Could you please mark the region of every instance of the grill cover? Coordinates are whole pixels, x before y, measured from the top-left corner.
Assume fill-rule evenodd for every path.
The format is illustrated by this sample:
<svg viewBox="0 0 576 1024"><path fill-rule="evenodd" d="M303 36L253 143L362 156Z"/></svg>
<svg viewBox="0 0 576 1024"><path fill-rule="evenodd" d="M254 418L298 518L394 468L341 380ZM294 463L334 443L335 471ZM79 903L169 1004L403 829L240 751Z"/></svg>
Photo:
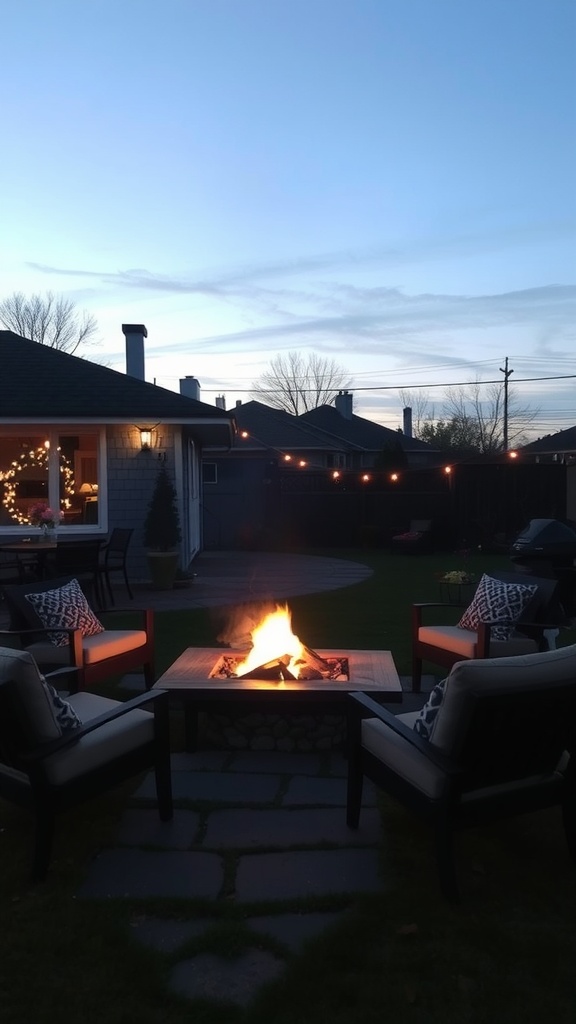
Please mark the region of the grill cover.
<svg viewBox="0 0 576 1024"><path fill-rule="evenodd" d="M549 556L558 555L563 555L569 558L576 558L576 533L572 528L557 520L551 519L532 519L529 524L518 536L512 546L512 554Z"/></svg>

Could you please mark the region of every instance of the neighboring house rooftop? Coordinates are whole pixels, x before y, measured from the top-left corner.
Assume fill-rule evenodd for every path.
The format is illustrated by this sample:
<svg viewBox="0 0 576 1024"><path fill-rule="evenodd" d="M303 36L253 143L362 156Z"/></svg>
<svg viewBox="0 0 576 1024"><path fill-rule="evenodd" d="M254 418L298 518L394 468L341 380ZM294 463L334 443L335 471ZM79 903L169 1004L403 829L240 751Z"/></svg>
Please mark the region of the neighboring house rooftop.
<svg viewBox="0 0 576 1024"><path fill-rule="evenodd" d="M576 452L576 426L574 426L539 439L524 446L519 450L523 453L532 455L545 454L563 454Z"/></svg>
<svg viewBox="0 0 576 1024"><path fill-rule="evenodd" d="M305 424L321 429L330 436L357 448L369 451L379 451L387 447L399 445L406 452L431 452L431 446L427 443L354 414L347 416L343 415L333 406L324 405L303 414L297 418Z"/></svg>
<svg viewBox="0 0 576 1024"><path fill-rule="evenodd" d="M233 414L90 361L35 342L3 329L0 333L0 423L57 422L64 420L97 423L116 423L140 421L185 424L194 427L201 442L207 445L227 446L231 444L234 432L234 418Z"/></svg>
<svg viewBox="0 0 576 1024"><path fill-rule="evenodd" d="M294 416L281 410L276 410L256 400L236 405L234 412L239 432L246 431L249 436L244 442L240 436L236 447L264 449L272 449L283 452L291 449L317 451L342 451L343 443L337 439L328 437L324 432L316 430L313 425L302 422L302 418Z"/></svg>

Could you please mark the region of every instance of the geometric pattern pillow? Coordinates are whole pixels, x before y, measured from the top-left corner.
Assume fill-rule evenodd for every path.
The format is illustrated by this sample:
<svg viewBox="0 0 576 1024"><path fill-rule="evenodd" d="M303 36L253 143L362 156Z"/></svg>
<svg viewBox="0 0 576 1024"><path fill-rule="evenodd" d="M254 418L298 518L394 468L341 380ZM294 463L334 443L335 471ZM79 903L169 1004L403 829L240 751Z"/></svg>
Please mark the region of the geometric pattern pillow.
<svg viewBox="0 0 576 1024"><path fill-rule="evenodd" d="M473 600L460 619L458 627L475 631L481 621L491 624L503 623L491 629L491 637L495 640L509 640L515 624L537 590L537 585L506 583L484 574L481 578Z"/></svg>
<svg viewBox="0 0 576 1024"><path fill-rule="evenodd" d="M63 734L69 731L79 728L82 724L81 720L69 702L65 701L59 694L58 691L41 676L41 682L50 702L54 716Z"/></svg>
<svg viewBox="0 0 576 1024"><path fill-rule="evenodd" d="M431 741L436 721L444 696L447 679L444 679L435 685L431 692L428 700L421 710L413 725L414 731L420 736L429 741Z"/></svg>
<svg viewBox="0 0 576 1024"><path fill-rule="evenodd" d="M104 631L104 627L92 611L76 578L59 588L38 593L29 593L25 595L26 600L32 604L38 616L45 627L60 627L80 629L83 636L92 636ZM60 632L49 633L50 641L57 646L65 646L69 644L69 634Z"/></svg>

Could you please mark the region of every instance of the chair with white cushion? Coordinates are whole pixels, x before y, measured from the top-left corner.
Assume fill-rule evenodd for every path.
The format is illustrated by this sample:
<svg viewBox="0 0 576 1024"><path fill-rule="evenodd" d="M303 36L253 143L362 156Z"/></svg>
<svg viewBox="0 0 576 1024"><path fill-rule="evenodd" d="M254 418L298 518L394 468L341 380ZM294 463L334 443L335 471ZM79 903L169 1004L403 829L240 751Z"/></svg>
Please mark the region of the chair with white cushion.
<svg viewBox="0 0 576 1024"><path fill-rule="evenodd" d="M562 621L562 614L556 600L558 580L503 571L483 575L470 605L466 610L458 613L459 622L451 624L429 624L429 614L436 609L445 609L445 615L455 617L454 604L443 602L419 603L412 605L412 692L420 692L423 660L449 669L459 660L493 657L505 657L535 653L549 645L545 630L557 631L557 627Z"/></svg>
<svg viewBox="0 0 576 1024"><path fill-rule="evenodd" d="M513 657L460 661L434 690L422 711L394 715L363 693L350 694L347 825L358 828L364 775L432 827L441 889L445 897L454 902L460 899L453 857L453 835L456 829L558 805L562 807L565 832L570 854L576 860L576 644L555 650Z"/></svg>
<svg viewBox="0 0 576 1024"><path fill-rule="evenodd" d="M78 692L64 700L41 674L30 652L0 647L0 797L32 809L35 819L35 839L32 870L34 879L44 879L51 859L55 817L57 813L118 785L128 778L154 767L159 814L162 820L169 820L173 814L170 761L168 693L157 689L123 703L90 692ZM49 677L54 681L60 672Z"/></svg>
<svg viewBox="0 0 576 1024"><path fill-rule="evenodd" d="M155 683L154 644L154 610L129 611L130 618L137 620L136 628L113 629L103 625L92 610L82 587L73 576L20 585L3 586L3 593L10 616L9 631L0 634L0 641L9 646L17 642L32 654L44 672L70 664L77 669L77 685L79 689L90 688L108 678L137 670L143 670L147 690ZM106 618L119 614L127 614L119 609L106 612Z"/></svg>

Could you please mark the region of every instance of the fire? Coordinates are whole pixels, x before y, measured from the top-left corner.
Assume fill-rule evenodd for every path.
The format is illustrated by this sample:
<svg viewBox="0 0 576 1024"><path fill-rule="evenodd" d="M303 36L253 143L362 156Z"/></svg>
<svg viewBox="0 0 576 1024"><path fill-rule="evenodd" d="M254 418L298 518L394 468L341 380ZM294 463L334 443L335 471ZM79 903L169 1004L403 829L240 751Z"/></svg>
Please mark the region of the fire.
<svg viewBox="0 0 576 1024"><path fill-rule="evenodd" d="M251 633L252 647L244 661L237 665L236 671L237 675L244 675L249 671L279 659L285 660L288 668L293 675L297 677L299 673L299 663L303 662L304 648L298 637L291 630L291 614L287 606L277 606L275 611L268 614L255 626Z"/></svg>

